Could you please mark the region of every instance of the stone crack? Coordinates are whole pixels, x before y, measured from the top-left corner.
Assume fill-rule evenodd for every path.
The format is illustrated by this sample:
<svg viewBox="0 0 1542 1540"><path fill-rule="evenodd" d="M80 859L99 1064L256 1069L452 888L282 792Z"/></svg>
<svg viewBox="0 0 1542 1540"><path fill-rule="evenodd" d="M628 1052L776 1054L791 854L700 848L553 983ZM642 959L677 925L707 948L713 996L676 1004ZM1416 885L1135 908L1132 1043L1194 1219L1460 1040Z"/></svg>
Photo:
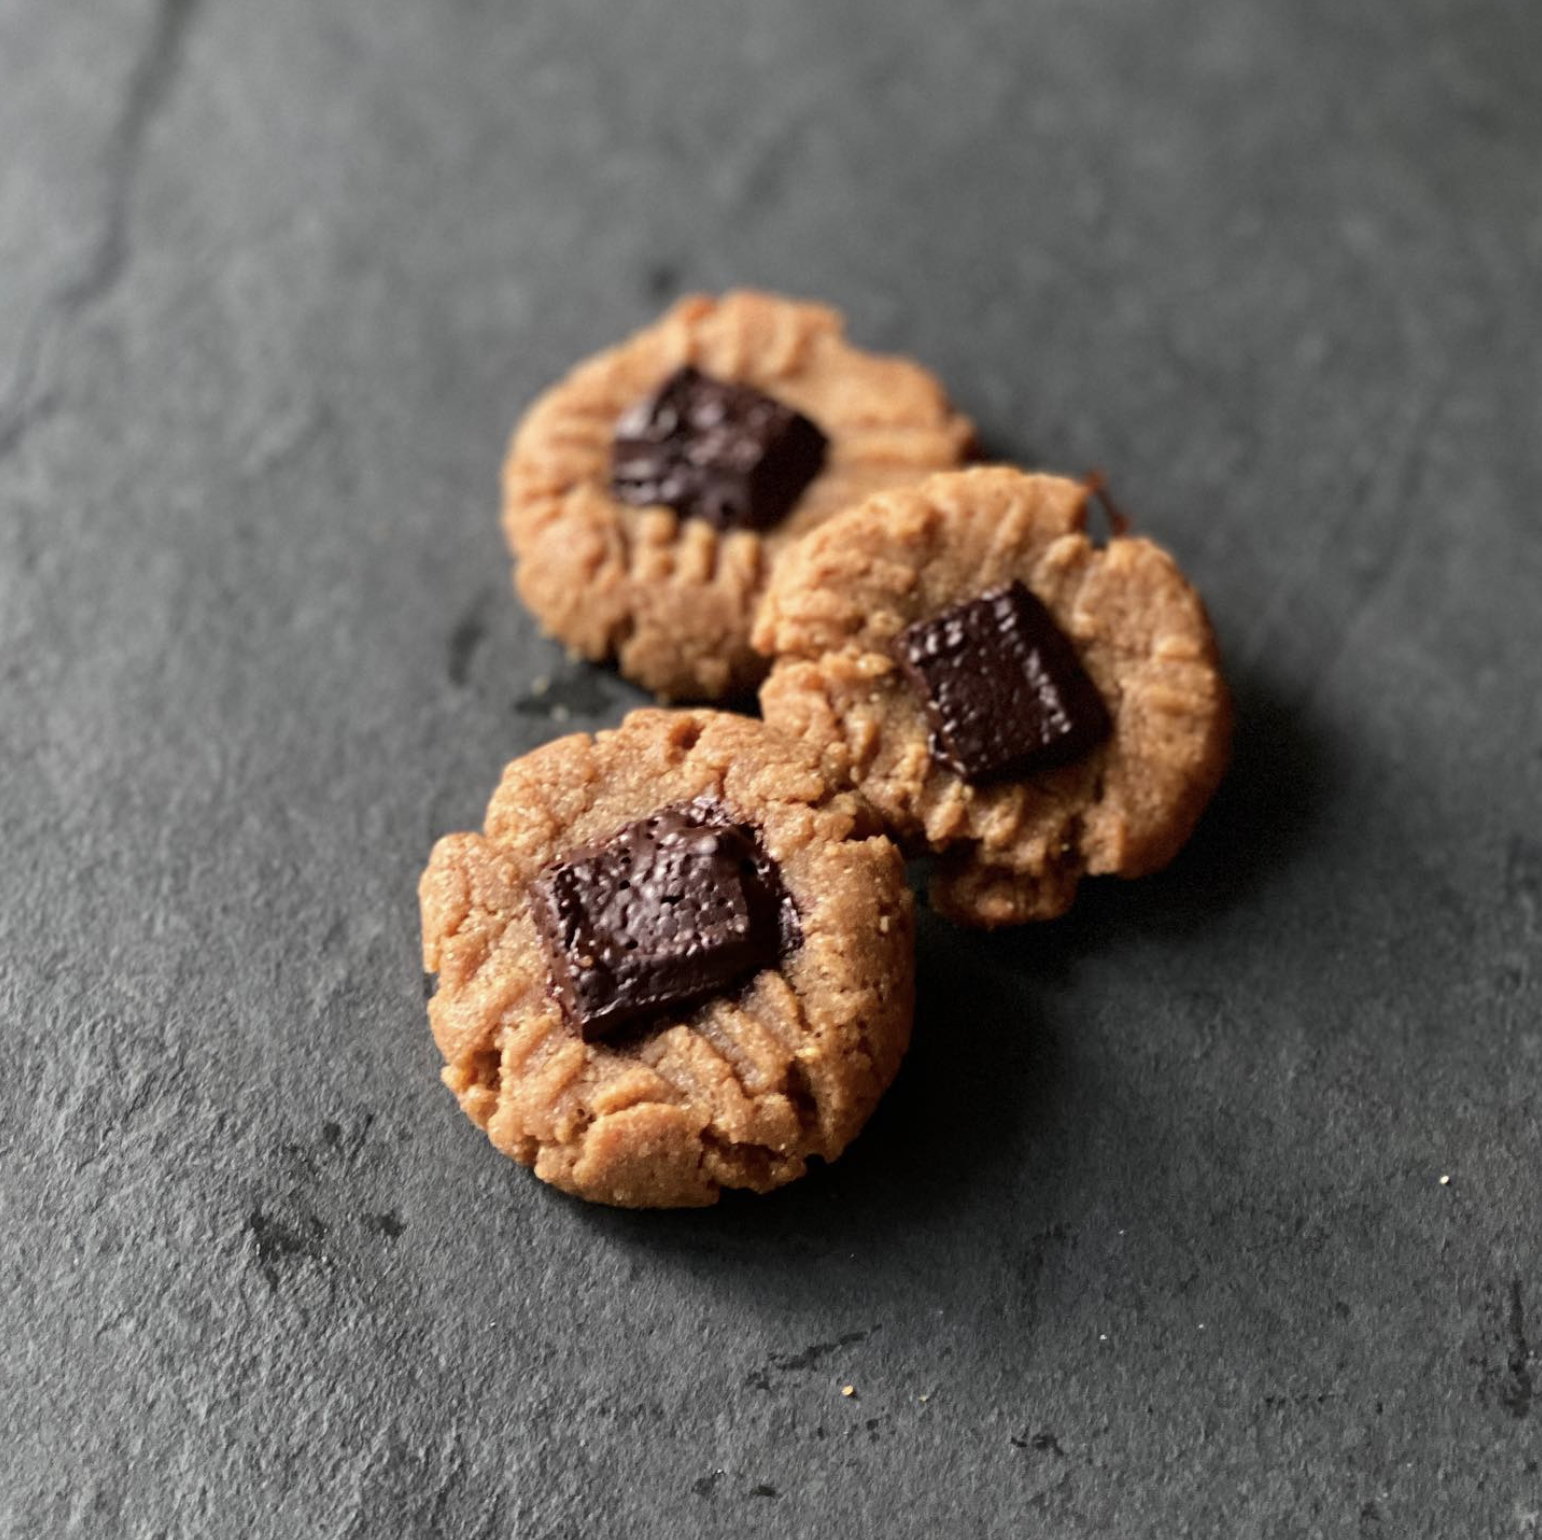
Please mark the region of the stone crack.
<svg viewBox="0 0 1542 1540"><path fill-rule="evenodd" d="M146 43L129 76L121 108L110 134L105 157L106 195L100 233L80 271L67 279L49 296L38 319L21 341L19 365L10 400L0 411L0 459L15 451L32 427L49 416L57 402L57 393L46 387L40 396L36 391L50 339L50 312L56 328L65 326L110 294L126 270L131 256L130 213L149 132L168 101L182 66L189 27L203 0L158 0Z"/></svg>

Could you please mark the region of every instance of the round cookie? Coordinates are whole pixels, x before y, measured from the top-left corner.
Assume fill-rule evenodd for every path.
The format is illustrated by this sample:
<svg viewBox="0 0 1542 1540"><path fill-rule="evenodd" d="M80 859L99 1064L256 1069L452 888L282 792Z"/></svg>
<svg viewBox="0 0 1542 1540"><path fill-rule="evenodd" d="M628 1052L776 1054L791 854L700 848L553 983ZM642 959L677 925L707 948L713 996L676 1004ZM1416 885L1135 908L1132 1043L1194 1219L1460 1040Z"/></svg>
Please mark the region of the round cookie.
<svg viewBox="0 0 1542 1540"><path fill-rule="evenodd" d="M932 477L915 488L882 494L826 524L783 559L754 630L756 646L777 661L760 694L765 720L816 750L833 781L860 789L908 851L938 855L929 890L934 907L957 921L986 927L1050 918L1068 909L1083 874L1143 875L1167 863L1187 839L1222 775L1229 753L1231 707L1203 602L1164 551L1145 539L1117 535L1100 547L1085 532L1089 487L1066 479L993 466ZM1064 735L1060 751L973 781L957 768L958 745L940 735L938 706L925 691L924 670L979 667L983 649L1015 646L1018 630L1034 625L1030 610L1040 615L1049 648L1069 654L1067 683L1055 697L1032 646L1021 650L1034 689L1051 689L1045 721ZM963 700L963 727L990 743L1020 725L1001 700L1000 660L979 701ZM956 675L937 684L944 707L960 682Z"/></svg>
<svg viewBox="0 0 1542 1540"><path fill-rule="evenodd" d="M859 1130L894 1077L908 1043L913 1005L913 912L900 855L862 799L830 788L812 751L754 720L713 711L635 710L615 730L561 738L509 764L487 810L484 834L453 834L438 841L420 885L425 968L439 975L428 1012L450 1090L496 1146L554 1185L586 1199L628 1207L707 1205L726 1187L766 1191L802 1175L810 1158L835 1159ZM705 896L690 872L664 864L665 845L685 864L725 862L774 898L773 934L721 924L729 882ZM617 1024L603 1016L608 1004L639 1005L683 980L696 995ZM733 953L750 931L768 942L757 961ZM716 958L739 975L721 988L706 977ZM617 901L642 895L615 928Z"/></svg>
<svg viewBox="0 0 1542 1540"><path fill-rule="evenodd" d="M763 293L734 292L717 299L695 295L677 302L656 324L580 365L532 406L513 437L504 472L504 529L517 562L517 591L545 629L576 652L597 661L614 659L626 676L667 699L718 700L751 691L766 669L748 641L752 618L772 564L785 545L871 494L961 464L974 438L970 424L952 410L938 381L913 361L860 351L847 343L836 311ZM647 483L634 480L617 496L616 430L686 365L715 380L750 387L804 416L824 439L823 454L795 467L799 480L815 469L785 514L753 528L725 528L646 499Z"/></svg>

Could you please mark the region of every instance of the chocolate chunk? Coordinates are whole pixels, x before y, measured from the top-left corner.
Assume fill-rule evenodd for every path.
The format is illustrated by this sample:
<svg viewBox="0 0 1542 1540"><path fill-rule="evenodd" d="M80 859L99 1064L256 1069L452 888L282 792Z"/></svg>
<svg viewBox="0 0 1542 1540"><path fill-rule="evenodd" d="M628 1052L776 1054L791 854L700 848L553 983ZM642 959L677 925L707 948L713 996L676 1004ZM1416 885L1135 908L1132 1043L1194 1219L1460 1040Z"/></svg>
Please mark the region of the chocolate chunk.
<svg viewBox="0 0 1542 1540"><path fill-rule="evenodd" d="M1048 609L1021 582L1011 582L908 627L900 636L900 663L928 716L933 758L974 785L1013 776L1024 776L1083 755L1104 738L1112 728L1107 709Z"/></svg>
<svg viewBox="0 0 1542 1540"><path fill-rule="evenodd" d="M616 424L612 463L612 490L619 500L637 506L664 504L684 517L700 518L719 530L767 528L785 516L824 463L828 440L811 420L752 387L723 381L686 366L673 373L653 395L628 410Z"/></svg>
<svg viewBox="0 0 1542 1540"><path fill-rule="evenodd" d="M708 798L669 807L624 828L603 843L575 851L545 873L535 886L535 917L547 947L556 996L568 1021L586 1041L607 1037L628 1024L716 993L772 964L801 940L796 913L774 862L762 851L753 827L733 821L725 809Z"/></svg>

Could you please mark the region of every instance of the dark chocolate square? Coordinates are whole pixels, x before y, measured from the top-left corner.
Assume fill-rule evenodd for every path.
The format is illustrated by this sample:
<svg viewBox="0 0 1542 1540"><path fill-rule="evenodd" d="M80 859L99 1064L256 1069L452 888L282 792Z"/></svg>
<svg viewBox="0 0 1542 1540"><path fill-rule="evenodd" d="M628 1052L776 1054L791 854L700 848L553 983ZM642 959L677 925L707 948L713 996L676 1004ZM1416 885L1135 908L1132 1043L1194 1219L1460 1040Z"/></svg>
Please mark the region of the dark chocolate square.
<svg viewBox="0 0 1542 1540"><path fill-rule="evenodd" d="M629 1024L722 991L776 961L799 940L796 915L774 862L762 851L754 830L708 799L667 808L626 827L601 844L578 850L547 871L535 886L535 916L550 958L554 991L568 1021L587 1042L611 1035Z"/></svg>
<svg viewBox="0 0 1542 1540"><path fill-rule="evenodd" d="M908 627L900 636L900 663L928 716L933 758L972 784L1028 775L1081 756L1103 739L1112 727L1107 710L1071 645L1047 608L1020 582L1011 582Z"/></svg>
<svg viewBox="0 0 1542 1540"><path fill-rule="evenodd" d="M721 381L687 365L670 376L653 395L627 411L616 424L612 463L612 491L619 500L637 506L664 504L684 517L703 519L717 529L765 529L785 516L823 466L827 447L825 435L807 417L750 386Z"/></svg>

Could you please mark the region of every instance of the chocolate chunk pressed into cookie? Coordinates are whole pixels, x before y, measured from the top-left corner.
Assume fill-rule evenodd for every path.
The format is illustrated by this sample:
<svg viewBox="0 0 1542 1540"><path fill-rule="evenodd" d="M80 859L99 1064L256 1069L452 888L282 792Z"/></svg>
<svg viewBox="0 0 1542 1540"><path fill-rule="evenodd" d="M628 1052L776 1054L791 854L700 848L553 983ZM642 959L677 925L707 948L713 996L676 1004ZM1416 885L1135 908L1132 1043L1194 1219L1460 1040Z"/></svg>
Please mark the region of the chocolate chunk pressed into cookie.
<svg viewBox="0 0 1542 1540"><path fill-rule="evenodd" d="M697 518L720 530L769 528L784 518L825 463L829 440L807 417L757 390L714 378L686 365L668 377L659 390L618 419L613 446L612 491L619 501L641 507L662 503L684 518Z"/></svg>
<svg viewBox="0 0 1542 1540"><path fill-rule="evenodd" d="M802 1175L810 1158L835 1159L861 1127L895 1074L908 1042L913 1004L913 909L899 852L861 798L831 788L812 750L754 720L717 711L637 710L614 731L565 737L509 764L489 806L483 834L451 834L438 842L421 882L425 967L439 976L429 1011L448 1086L496 1146L560 1188L590 1200L635 1207L709 1204L727 1187L766 1191Z"/></svg>
<svg viewBox="0 0 1542 1540"><path fill-rule="evenodd" d="M1081 756L1107 735L1110 725L1105 706L1049 610L1019 581L1015 580L908 626L899 639L898 661L928 718L932 757L971 784L1026 776L1036 770Z"/></svg>
<svg viewBox="0 0 1542 1540"><path fill-rule="evenodd" d="M586 1041L609 1037L630 1023L647 1020L666 1007L690 1004L778 961L802 940L796 910L782 884L776 864L762 850L753 826L738 822L712 797L702 797L629 824L602 844L568 854L535 883L535 915L552 967L554 992L569 1021Z"/></svg>
<svg viewBox="0 0 1542 1540"><path fill-rule="evenodd" d="M776 663L760 694L765 720L815 749L832 780L861 790L907 851L937 856L929 890L935 908L964 923L992 926L1053 917L1068 908L1083 874L1143 875L1167 863L1187 839L1223 773L1229 752L1231 708L1204 604L1165 552L1147 540L1118 534L1100 547L1085 532L1089 487L1063 478L994 466L934 476L912 488L882 493L824 525L783 559L755 625L755 644Z"/></svg>
<svg viewBox="0 0 1542 1540"><path fill-rule="evenodd" d="M830 309L760 292L681 299L657 323L578 367L534 404L514 434L504 472L504 528L515 557L517 591L547 630L577 652L596 660L614 659L624 674L666 698L716 700L751 691L766 669L748 640L754 611L779 552L807 531L872 494L961 464L974 441L970 424L952 409L940 384L915 362L861 351L845 341L840 317Z"/></svg>

